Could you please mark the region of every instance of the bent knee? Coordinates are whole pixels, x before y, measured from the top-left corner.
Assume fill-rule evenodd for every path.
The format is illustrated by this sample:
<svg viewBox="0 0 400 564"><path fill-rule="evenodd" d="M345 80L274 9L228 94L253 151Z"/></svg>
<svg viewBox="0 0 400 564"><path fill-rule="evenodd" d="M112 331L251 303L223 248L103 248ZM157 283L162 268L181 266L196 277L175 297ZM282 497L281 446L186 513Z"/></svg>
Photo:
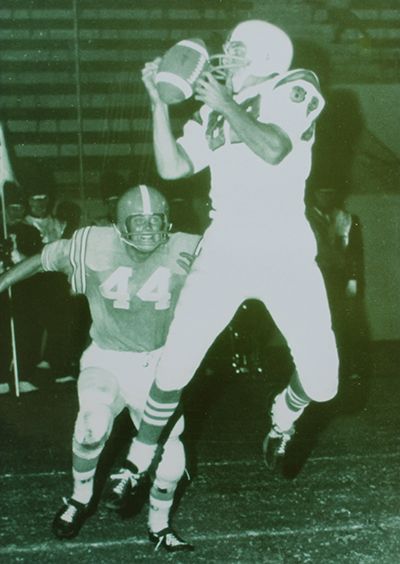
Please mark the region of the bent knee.
<svg viewBox="0 0 400 564"><path fill-rule="evenodd" d="M336 396L338 389L338 377L334 381L330 382L330 386L326 385L322 386L320 385L312 386L310 389L306 390L307 394L311 400L319 403L326 402L332 400Z"/></svg>
<svg viewBox="0 0 400 564"><path fill-rule="evenodd" d="M305 362L296 362L300 382L306 394L312 401L319 402L325 402L333 399L336 395L338 390L339 376L339 362L337 350L332 348L328 351L319 354Z"/></svg>
<svg viewBox="0 0 400 564"><path fill-rule="evenodd" d="M113 420L112 412L109 406L101 405L103 406L97 406L91 409L81 410L78 415L75 427L74 436L74 441L79 445L85 449L91 450L95 450L104 445L111 432Z"/></svg>
<svg viewBox="0 0 400 564"><path fill-rule="evenodd" d="M156 471L156 476L154 484L161 489L167 489L174 484L177 484L184 474L186 464L184 446L177 436L176 438L170 438L165 444L163 453L159 464Z"/></svg>

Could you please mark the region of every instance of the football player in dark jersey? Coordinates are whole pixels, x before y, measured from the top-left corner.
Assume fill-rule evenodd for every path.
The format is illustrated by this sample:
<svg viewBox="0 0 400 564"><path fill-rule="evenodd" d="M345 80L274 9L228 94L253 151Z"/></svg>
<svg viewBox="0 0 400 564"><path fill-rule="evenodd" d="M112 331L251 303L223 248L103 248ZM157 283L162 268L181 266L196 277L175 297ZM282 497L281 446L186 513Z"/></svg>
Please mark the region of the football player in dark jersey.
<svg viewBox="0 0 400 564"><path fill-rule="evenodd" d="M73 492L56 514L53 524L53 532L60 538L70 538L76 535L90 512L94 477L100 455L111 432L115 418L126 406L137 429L140 425L147 395L154 379L155 368L163 348L179 296L200 240L200 236L181 233L170 234L167 200L156 190L143 184L127 191L119 200L115 225L108 227L87 227L76 231L71 240L60 240L46 245L42 253L24 261L0 277L0 292L17 281L41 271L55 271L67 274L74 292L87 297L93 321L90 332L92 342L84 352L81 359L78 383L79 411L76 421L73 439ZM148 521L150 540L169 551L192 550L192 546L179 537L170 526L169 518L176 487L185 470L185 455L180 436L184 426L183 417L180 417L165 442L150 493L150 505ZM132 466L129 453L124 467L111 478L107 490L107 506L120 509L130 498L130 493L138 481L137 470Z"/></svg>

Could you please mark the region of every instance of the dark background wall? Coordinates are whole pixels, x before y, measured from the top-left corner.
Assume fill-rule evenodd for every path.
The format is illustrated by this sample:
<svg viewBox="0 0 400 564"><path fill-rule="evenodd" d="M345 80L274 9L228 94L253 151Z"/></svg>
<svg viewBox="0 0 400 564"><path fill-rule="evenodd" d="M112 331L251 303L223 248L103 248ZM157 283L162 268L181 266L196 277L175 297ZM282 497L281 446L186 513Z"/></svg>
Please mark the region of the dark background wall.
<svg viewBox="0 0 400 564"><path fill-rule="evenodd" d="M292 37L295 47L295 66L311 67L319 76L327 101L327 115L334 115L335 154L330 153L326 176L345 169L346 198L349 209L360 216L364 231L368 313L374 339L400 339L399 182L400 140L398 134L399 117L400 13L398 2L390 0L299 0L285 1L195 0L1 0L0 13L0 118L6 126L8 144L14 155L15 172L26 170L34 174L38 163L53 171L58 198L71 198L83 203L87 220L100 208L99 178L106 169L117 169L128 178L152 170L151 127L147 97L139 76L143 63L160 55L179 39L197 36L204 39L211 52L218 51L227 31L239 21L249 18L264 18L282 27ZM176 132L191 110L190 101L173 111Z"/></svg>

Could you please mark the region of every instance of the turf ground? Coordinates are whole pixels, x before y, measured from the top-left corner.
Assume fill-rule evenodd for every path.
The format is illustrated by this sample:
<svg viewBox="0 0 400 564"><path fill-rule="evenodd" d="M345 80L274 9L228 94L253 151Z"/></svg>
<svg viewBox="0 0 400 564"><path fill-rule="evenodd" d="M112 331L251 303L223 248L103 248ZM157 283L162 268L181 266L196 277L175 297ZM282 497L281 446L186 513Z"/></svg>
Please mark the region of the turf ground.
<svg viewBox="0 0 400 564"><path fill-rule="evenodd" d="M400 384L398 343L373 347L371 378L368 385L350 389L329 404L310 407L298 424L296 434L289 446L282 475L269 475L260 456L267 423L266 401L271 391L266 372L230 371L213 359L193 382L186 395L187 427L185 438L191 482L182 481L179 502L173 520L176 530L197 547L193 553L172 555L162 551L155 552L147 537L146 523L147 509L146 492L123 514L109 512L100 498L95 514L88 519L77 538L66 542L55 539L51 531L51 522L64 497L70 494L70 443L77 406L75 383L45 385L38 391L15 397L9 394L0 397L0 472L1 502L0 564L116 564L173 562L179 564L248 564L400 564L400 493L399 476ZM100 492L103 478L113 461L117 464L133 431L123 413L114 428L113 440L104 454L97 484Z"/></svg>

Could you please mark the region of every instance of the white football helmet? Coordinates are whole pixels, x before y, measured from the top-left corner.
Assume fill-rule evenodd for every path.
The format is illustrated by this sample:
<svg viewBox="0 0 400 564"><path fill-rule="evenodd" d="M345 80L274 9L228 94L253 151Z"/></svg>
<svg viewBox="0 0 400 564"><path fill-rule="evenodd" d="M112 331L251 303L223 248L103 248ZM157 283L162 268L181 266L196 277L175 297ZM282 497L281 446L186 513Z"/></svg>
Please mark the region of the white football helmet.
<svg viewBox="0 0 400 564"><path fill-rule="evenodd" d="M272 74L285 72L289 69L293 55L293 48L291 40L284 31L274 25L262 20L250 20L238 24L229 35L223 47L224 54L215 55L209 58L213 67L210 71L218 78L231 78L235 94L239 92L249 76L260 77L266 77Z"/></svg>
<svg viewBox="0 0 400 564"><path fill-rule="evenodd" d="M145 185L141 185L127 191L120 199L117 206L117 217L114 226L123 242L133 247L142 252L147 253L153 252L157 247L168 240L172 226L169 222L168 216L169 212L168 204L164 196L154 188Z"/></svg>

